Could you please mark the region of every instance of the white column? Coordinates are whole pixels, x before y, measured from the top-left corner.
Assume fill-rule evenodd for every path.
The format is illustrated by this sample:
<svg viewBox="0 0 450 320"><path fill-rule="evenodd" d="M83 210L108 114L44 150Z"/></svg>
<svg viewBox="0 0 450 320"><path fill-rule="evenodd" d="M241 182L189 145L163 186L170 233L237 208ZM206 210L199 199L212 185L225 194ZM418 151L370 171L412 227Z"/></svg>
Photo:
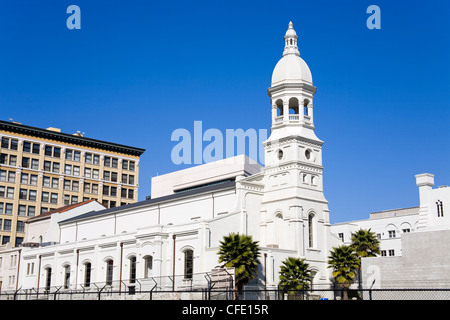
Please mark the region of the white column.
<svg viewBox="0 0 450 320"><path fill-rule="evenodd" d="M262 210L261 213L260 218L261 216L260 229L260 245L263 246L267 246L267 235L266 237L267 231L267 212L266 210Z"/></svg>
<svg viewBox="0 0 450 320"><path fill-rule="evenodd" d="M285 101L284 99L283 102L283 122L288 122L289 120L289 100Z"/></svg>
<svg viewBox="0 0 450 320"><path fill-rule="evenodd" d="M154 277L160 277L162 274L163 268L162 263L163 265L163 256L162 258L163 253L162 251L163 241L162 241L159 236L154 242L153 267L152 273Z"/></svg>
<svg viewBox="0 0 450 320"><path fill-rule="evenodd" d="M295 205L290 207L290 219L289 223L293 225L294 235L294 245L292 249L296 250L298 256L302 256L302 244L301 246L302 240L302 221L301 217L302 207L300 206Z"/></svg>
<svg viewBox="0 0 450 320"><path fill-rule="evenodd" d="M195 256L198 256L200 260L198 264L197 264L200 268L202 270L196 271L194 269L194 272L206 272L211 270L207 270L206 255L206 250L209 246L209 224L205 222L201 222L199 226L198 231L198 241L200 249L195 252Z"/></svg>
<svg viewBox="0 0 450 320"><path fill-rule="evenodd" d="M267 287L276 285L275 280L276 276L274 274L274 257L272 251L269 250L267 253L266 265L267 269L266 275Z"/></svg>
<svg viewBox="0 0 450 320"><path fill-rule="evenodd" d="M277 108L276 104L272 106L272 126L274 126L276 117L277 117Z"/></svg>
<svg viewBox="0 0 450 320"><path fill-rule="evenodd" d="M310 115L310 122L313 123L313 105L311 101L307 106L308 114L309 117Z"/></svg>
<svg viewBox="0 0 450 320"><path fill-rule="evenodd" d="M429 223L428 210L430 203L429 195L432 188L434 184L434 174L422 173L424 174L419 174L415 176L416 180L416 184L419 188L419 199L420 203L419 216L418 228L422 228L427 227Z"/></svg>

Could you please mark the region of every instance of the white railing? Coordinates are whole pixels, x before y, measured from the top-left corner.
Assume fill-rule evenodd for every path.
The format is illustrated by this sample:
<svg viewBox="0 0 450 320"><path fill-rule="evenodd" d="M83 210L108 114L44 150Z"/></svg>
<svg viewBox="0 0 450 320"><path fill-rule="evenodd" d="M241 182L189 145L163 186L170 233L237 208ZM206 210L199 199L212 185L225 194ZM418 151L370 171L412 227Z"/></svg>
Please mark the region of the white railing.
<svg viewBox="0 0 450 320"><path fill-rule="evenodd" d="M301 119L299 114L289 114L288 117L288 121L291 123L296 123L300 122ZM277 125L282 123L284 119L284 116L276 116L278 117L274 118L274 123L277 124ZM310 117L308 116L304 116L304 121L306 122L310 122Z"/></svg>

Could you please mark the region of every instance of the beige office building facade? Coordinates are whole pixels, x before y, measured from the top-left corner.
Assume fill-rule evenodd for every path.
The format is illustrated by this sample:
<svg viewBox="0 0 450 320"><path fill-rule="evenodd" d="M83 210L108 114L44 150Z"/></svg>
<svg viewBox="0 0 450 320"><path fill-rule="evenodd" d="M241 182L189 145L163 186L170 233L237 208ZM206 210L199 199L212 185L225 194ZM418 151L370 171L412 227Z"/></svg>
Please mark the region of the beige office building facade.
<svg viewBox="0 0 450 320"><path fill-rule="evenodd" d="M139 161L144 149L88 138L79 133L72 134L62 133L60 129L54 128L43 129L29 126L14 122L0 121L0 245L4 245L10 242L12 246L19 246L24 238L25 222L28 218L36 216L55 208L88 200L93 198L108 208L134 203L138 201L139 171Z"/></svg>

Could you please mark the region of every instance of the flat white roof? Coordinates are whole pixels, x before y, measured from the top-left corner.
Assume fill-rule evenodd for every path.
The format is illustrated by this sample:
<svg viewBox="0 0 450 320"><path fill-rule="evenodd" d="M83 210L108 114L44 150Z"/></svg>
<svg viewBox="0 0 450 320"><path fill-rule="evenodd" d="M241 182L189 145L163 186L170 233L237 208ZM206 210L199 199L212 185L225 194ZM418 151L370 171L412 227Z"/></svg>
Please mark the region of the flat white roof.
<svg viewBox="0 0 450 320"><path fill-rule="evenodd" d="M370 219L375 219L388 217L397 216L401 216L415 214L419 214L419 211L420 207L412 207L408 208L401 208L397 209L385 210L377 212L374 212L370 213Z"/></svg>
<svg viewBox="0 0 450 320"><path fill-rule="evenodd" d="M237 156L185 169L158 176L152 177L151 198L156 198L173 194L178 191L229 179L233 180L238 176L249 176L261 172L264 167L243 154Z"/></svg>

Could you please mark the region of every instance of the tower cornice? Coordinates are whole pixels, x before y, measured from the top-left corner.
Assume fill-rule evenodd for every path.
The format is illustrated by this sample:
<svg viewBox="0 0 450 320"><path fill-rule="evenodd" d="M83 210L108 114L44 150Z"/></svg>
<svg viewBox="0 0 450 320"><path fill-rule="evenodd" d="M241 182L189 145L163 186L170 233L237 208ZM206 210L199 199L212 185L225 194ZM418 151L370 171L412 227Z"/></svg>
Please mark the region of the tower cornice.
<svg viewBox="0 0 450 320"><path fill-rule="evenodd" d="M296 82L298 83L284 83L276 85L277 86L269 87L267 90L268 96L271 97L273 93L281 92L287 89L303 89L310 92L314 95L316 92L317 88L315 86L302 82L303 83Z"/></svg>
<svg viewBox="0 0 450 320"><path fill-rule="evenodd" d="M292 135L290 136L286 136L279 139L273 140L272 141L268 140L267 140L262 143L264 147L270 146L273 147L280 146L288 144L290 144L293 142L300 142L304 144L312 147L321 148L321 147L324 143L323 141L310 139L306 137L297 135Z"/></svg>

